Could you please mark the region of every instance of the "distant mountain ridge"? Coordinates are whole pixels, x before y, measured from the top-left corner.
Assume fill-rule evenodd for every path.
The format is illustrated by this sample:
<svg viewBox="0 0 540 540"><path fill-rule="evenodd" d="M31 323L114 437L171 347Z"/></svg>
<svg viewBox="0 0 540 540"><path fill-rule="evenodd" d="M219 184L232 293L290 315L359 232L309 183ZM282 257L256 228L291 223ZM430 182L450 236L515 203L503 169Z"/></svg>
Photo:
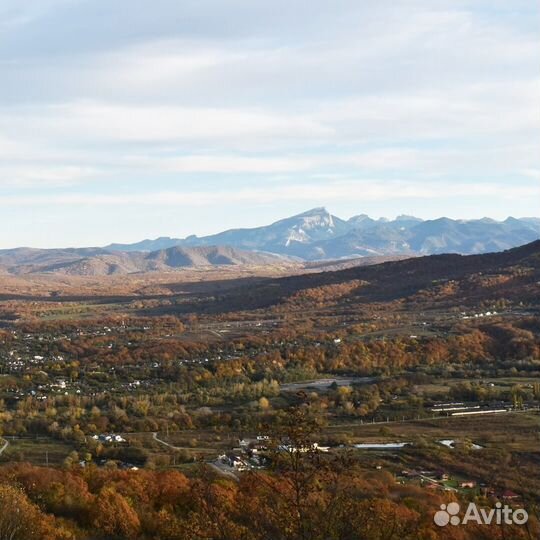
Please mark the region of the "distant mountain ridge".
<svg viewBox="0 0 540 540"><path fill-rule="evenodd" d="M402 215L393 220L371 218L365 214L354 216L347 220L340 219L321 207L261 227L228 230L217 234L201 237L193 235L183 239L164 237L153 240L146 240L132 244L111 244L104 249L114 251L151 251L173 247L197 247L215 245L228 245L242 250L261 251L300 258L309 261L375 256L404 255L425 255L445 253L476 254L500 251L528 243L540 238L540 218L526 218L518 219L510 217L503 221L497 221L487 218L472 220L455 220L443 217L435 220L424 220L411 216Z"/></svg>
<svg viewBox="0 0 540 540"><path fill-rule="evenodd" d="M163 237L131 244L113 244L103 247L52 249L17 248L0 251L0 274L21 274L44 273L89 276L118 275L151 272L165 272L186 268L199 268L219 266L305 264L308 271L311 263L333 261L337 264L347 261L354 266L364 266L385 260L448 253L466 255L505 251L540 239L540 218L508 218L502 222L487 218L472 220L454 220L445 217L433 220L424 220L411 216L402 215L393 220L371 218L363 213L345 220L331 214L324 208L315 208L308 211L261 227L229 230L205 237L189 236L183 239Z"/></svg>
<svg viewBox="0 0 540 540"><path fill-rule="evenodd" d="M40 249L20 248L8 250L0 250L0 273L19 275L39 273L49 273L69 275L90 276L117 275L150 272L166 272L186 268L199 268L221 266L249 265L256 266L290 263L291 259L276 254L262 253L241 250L227 246L189 247L175 247L149 252L127 252L113 251L101 248Z"/></svg>

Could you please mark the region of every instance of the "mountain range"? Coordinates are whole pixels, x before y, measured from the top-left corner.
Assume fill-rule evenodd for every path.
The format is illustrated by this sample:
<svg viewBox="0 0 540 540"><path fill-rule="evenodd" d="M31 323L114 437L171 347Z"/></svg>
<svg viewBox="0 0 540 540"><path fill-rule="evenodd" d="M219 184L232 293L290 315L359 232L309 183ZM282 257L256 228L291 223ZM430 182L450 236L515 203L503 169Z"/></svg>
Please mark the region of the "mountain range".
<svg viewBox="0 0 540 540"><path fill-rule="evenodd" d="M333 261L340 263L353 259L352 266L374 264L384 260L446 253L477 254L502 251L540 239L540 218L508 218L502 222L487 218L475 220L454 220L445 217L433 220L424 220L411 216L402 215L393 220L371 218L364 213L345 220L331 214L324 208L316 208L262 227L229 230L213 235L200 237L193 235L182 239L165 237L128 244L111 244L105 247L57 249L14 248L0 251L0 273L17 274L46 273L93 276L150 272L166 272L186 268L200 268L225 265L302 265L308 270L312 264L326 265Z"/></svg>
<svg viewBox="0 0 540 540"><path fill-rule="evenodd" d="M507 218L504 222L486 218L475 220L455 220L443 217L435 220L424 220L411 216L402 215L393 220L371 218L363 214L344 220L331 214L324 208L316 208L306 212L278 221L267 226L247 229L233 229L209 236L189 236L183 239L164 237L153 240L145 240L132 244L111 244L106 248L113 251L150 251L178 246L189 247L217 245L228 245L239 249L261 251L294 257L309 261L374 256L403 255L422 255L446 253L476 254L503 250L522 245L540 238L540 218Z"/></svg>

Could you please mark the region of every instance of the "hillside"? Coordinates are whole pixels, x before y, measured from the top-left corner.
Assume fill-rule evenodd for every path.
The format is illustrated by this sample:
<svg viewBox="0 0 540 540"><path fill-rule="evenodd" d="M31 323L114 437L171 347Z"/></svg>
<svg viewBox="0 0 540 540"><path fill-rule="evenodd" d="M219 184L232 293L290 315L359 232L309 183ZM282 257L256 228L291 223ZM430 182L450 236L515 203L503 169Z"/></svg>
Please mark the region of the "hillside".
<svg viewBox="0 0 540 540"><path fill-rule="evenodd" d="M206 247L194 247L190 248L180 247L174 247L163 250L152 252L143 258L148 269L161 271L167 268L177 268L230 265L255 265L274 264L287 262L287 258L282 257L267 253L263 253L251 252L237 249L227 246L210 246Z"/></svg>
<svg viewBox="0 0 540 540"><path fill-rule="evenodd" d="M291 264L292 260L278 255L246 251L224 246L210 246L188 248L176 247L150 252L117 252L99 248L65 249L44 250L23 248L0 251L0 270L6 274L18 275L44 273L49 274L60 274L76 276L91 276L122 275L149 272L166 272L184 268L196 268L245 265L250 266L281 264Z"/></svg>
<svg viewBox="0 0 540 540"><path fill-rule="evenodd" d="M288 301L291 297L300 295L307 290L311 296L316 296L316 290L339 285L352 284L351 290L338 298L330 294L322 294L319 307L338 304L349 309L360 309L372 303L403 302L417 304L416 308L429 309L441 305L457 307L484 301L494 302L503 299L537 306L540 302L540 240L527 245L496 253L464 256L451 254L420 257L367 266L354 267L342 270L314 273L264 280L252 287L247 294L241 285L218 298L207 302L203 308L212 312L267 308Z"/></svg>

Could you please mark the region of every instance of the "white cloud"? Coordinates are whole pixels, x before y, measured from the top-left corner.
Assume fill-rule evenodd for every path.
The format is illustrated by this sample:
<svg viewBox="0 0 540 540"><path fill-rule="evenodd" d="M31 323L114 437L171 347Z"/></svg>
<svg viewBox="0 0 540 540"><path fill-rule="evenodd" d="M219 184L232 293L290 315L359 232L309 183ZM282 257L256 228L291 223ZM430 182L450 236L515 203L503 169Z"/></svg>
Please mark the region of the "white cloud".
<svg viewBox="0 0 540 540"><path fill-rule="evenodd" d="M271 174L286 172L293 172L309 170L320 164L320 159L280 157L276 158L212 155L192 155L162 160L153 163L153 166L163 170L184 173L195 173L202 172L220 174L242 173Z"/></svg>
<svg viewBox="0 0 540 540"><path fill-rule="evenodd" d="M17 27L26 25L42 17L48 13L53 9L66 4L72 3L77 0L2 0L0 7L0 30L3 27Z"/></svg>
<svg viewBox="0 0 540 540"><path fill-rule="evenodd" d="M540 180L540 169L532 168L528 168L520 171L519 172L523 175L527 177L532 178L536 180Z"/></svg>
<svg viewBox="0 0 540 540"><path fill-rule="evenodd" d="M0 111L0 129L11 137L27 140L68 142L82 147L89 142L97 143L114 142L128 143L151 142L167 143L182 142L194 148L202 141L213 144L215 148L254 149L285 148L293 143L295 148L311 144L346 144L371 141L381 143L457 138L468 140L473 137L513 136L540 132L540 112L536 96L540 94L540 78L528 81L467 85L438 92L397 93L318 101L309 112L289 113L276 107L203 107L128 105L114 103L83 101L37 108L27 107Z"/></svg>
<svg viewBox="0 0 540 540"><path fill-rule="evenodd" d="M76 140L81 145L88 141L101 142L109 141L124 142L160 142L209 140L224 144L227 138L248 140L253 137L266 138L276 137L285 139L301 137L307 139L331 135L333 130L306 116L281 114L263 110L246 108L240 109L226 108L167 106L130 106L108 103L78 102L46 107L41 110L31 109L15 110L0 112L0 126L4 132L13 132L46 140L52 138L68 141Z"/></svg>
<svg viewBox="0 0 540 540"><path fill-rule="evenodd" d="M85 179L96 177L97 173L96 169L76 166L60 166L36 165L24 164L26 165L10 166L0 165L0 187L55 187L70 186L78 183Z"/></svg>
<svg viewBox="0 0 540 540"><path fill-rule="evenodd" d="M108 2L104 0L6 0L0 4L1 69L0 106L0 206L25 209L31 206L110 206L130 206L215 205L270 204L296 200L320 204L396 200L411 203L410 212L427 200L455 205L459 197L493 198L512 205L518 215L538 195L540 122L539 80L540 38L533 22L539 17L539 6L523 0L381 0L375 3L352 0L265 3L240 0L233 2L160 0L152 8L143 0ZM47 193L48 188L71 187L62 194ZM120 193L131 184L132 193Z"/></svg>
<svg viewBox="0 0 540 540"><path fill-rule="evenodd" d="M359 181L340 180L302 185L279 185L270 187L230 190L200 191L164 191L105 195L86 193L28 196L7 196L0 199L0 205L5 206L17 205L22 206L93 206L197 206L218 205L238 203L253 205L275 203L282 201L314 201L343 202L382 201L392 199L412 199L429 200L451 198L488 196L497 198L518 200L540 195L540 186L515 186L507 187L490 183L470 185L466 183L454 182L450 183L434 182L427 184L423 182L366 180Z"/></svg>
<svg viewBox="0 0 540 540"><path fill-rule="evenodd" d="M412 140L449 138L466 140L472 137L504 135L540 131L540 110L537 97L540 93L540 78L535 80L467 85L438 92L396 93L392 95L367 96L336 101L324 104L316 118L322 123L331 125L344 138L380 139L393 140Z"/></svg>

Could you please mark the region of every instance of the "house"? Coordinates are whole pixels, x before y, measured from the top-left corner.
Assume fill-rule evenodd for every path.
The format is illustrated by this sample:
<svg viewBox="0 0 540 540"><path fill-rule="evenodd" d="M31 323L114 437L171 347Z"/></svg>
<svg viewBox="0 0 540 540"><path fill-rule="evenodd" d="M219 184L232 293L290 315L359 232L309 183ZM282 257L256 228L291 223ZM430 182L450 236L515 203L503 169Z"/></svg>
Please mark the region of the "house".
<svg viewBox="0 0 540 540"><path fill-rule="evenodd" d="M225 459L225 463L236 470L241 471L247 470L250 468L248 463L241 457L235 454L228 454Z"/></svg>
<svg viewBox="0 0 540 540"><path fill-rule="evenodd" d="M125 438L124 439L121 435L111 434L101 434L98 436L99 435L94 435L91 437L95 440L98 440L103 443L123 443L127 442Z"/></svg>
<svg viewBox="0 0 540 540"><path fill-rule="evenodd" d="M459 483L459 487L462 488L472 489L476 487L476 482L472 481L464 481Z"/></svg>
<svg viewBox="0 0 540 540"><path fill-rule="evenodd" d="M264 456L258 455L254 455L250 457L249 461L254 467L261 468L267 465L268 461L268 459Z"/></svg>
<svg viewBox="0 0 540 540"><path fill-rule="evenodd" d="M510 490L506 490L501 494L501 498L504 500L515 500L520 498L520 496L516 493Z"/></svg>
<svg viewBox="0 0 540 540"><path fill-rule="evenodd" d="M235 469L239 471L247 470L250 468L249 464L241 457L233 453L226 453L228 454L223 454L218 457L218 461L227 466Z"/></svg>
<svg viewBox="0 0 540 540"><path fill-rule="evenodd" d="M287 452L294 453L298 452L303 453L319 451L325 452L329 450L329 447L319 447L318 442L311 443L313 444L298 447L290 445L283 444L278 447L279 450Z"/></svg>

